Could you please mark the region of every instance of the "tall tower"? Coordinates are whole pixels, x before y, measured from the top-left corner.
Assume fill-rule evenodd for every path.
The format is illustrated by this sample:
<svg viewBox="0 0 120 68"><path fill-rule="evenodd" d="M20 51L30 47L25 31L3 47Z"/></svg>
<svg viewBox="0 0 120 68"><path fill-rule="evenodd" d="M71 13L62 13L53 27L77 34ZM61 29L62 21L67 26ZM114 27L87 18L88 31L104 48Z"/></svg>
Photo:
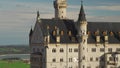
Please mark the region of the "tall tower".
<svg viewBox="0 0 120 68"><path fill-rule="evenodd" d="M55 18L58 19L66 19L66 12L67 4L66 0L55 0L54 2L55 14Z"/></svg>
<svg viewBox="0 0 120 68"><path fill-rule="evenodd" d="M78 22L76 23L80 24L78 26L79 37L80 35L79 39L82 40L78 43L80 43L79 46L79 68L87 68L87 37L88 39L87 32L87 23L84 10L83 6L83 2L81 0L81 7L79 15Z"/></svg>

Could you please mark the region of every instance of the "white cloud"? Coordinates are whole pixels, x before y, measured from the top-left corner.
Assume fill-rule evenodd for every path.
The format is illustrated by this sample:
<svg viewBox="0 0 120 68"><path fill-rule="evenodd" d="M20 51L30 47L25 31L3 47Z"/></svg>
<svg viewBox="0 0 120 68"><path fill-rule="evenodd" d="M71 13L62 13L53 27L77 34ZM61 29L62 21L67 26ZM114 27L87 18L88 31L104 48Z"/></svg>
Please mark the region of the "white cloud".
<svg viewBox="0 0 120 68"><path fill-rule="evenodd" d="M120 5L104 5L100 6L85 6L83 7L87 10L103 10L116 11L120 11ZM68 8L73 9L80 9L80 5L72 5L68 6Z"/></svg>
<svg viewBox="0 0 120 68"><path fill-rule="evenodd" d="M120 16L87 16L87 20L89 21L96 22L120 22L120 18L119 20Z"/></svg>

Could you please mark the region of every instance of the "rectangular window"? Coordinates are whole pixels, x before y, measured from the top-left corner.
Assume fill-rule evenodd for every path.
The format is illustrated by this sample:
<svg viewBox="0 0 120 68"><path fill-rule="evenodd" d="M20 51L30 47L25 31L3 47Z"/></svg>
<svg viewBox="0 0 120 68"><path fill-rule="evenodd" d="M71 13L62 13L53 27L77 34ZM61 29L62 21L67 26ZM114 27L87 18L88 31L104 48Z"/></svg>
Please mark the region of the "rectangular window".
<svg viewBox="0 0 120 68"><path fill-rule="evenodd" d="M96 66L96 68L99 68L99 66Z"/></svg>
<svg viewBox="0 0 120 68"><path fill-rule="evenodd" d="M104 48L100 48L100 52L104 52Z"/></svg>
<svg viewBox="0 0 120 68"><path fill-rule="evenodd" d="M69 48L69 52L72 52L72 48Z"/></svg>
<svg viewBox="0 0 120 68"><path fill-rule="evenodd" d="M72 62L72 58L69 58L69 62Z"/></svg>
<svg viewBox="0 0 120 68"><path fill-rule="evenodd" d="M96 59L97 62L99 60L97 56Z"/></svg>
<svg viewBox="0 0 120 68"><path fill-rule="evenodd" d="M92 48L92 52L96 52L96 48Z"/></svg>
<svg viewBox="0 0 120 68"><path fill-rule="evenodd" d="M85 56L83 56L83 60L85 60Z"/></svg>
<svg viewBox="0 0 120 68"><path fill-rule="evenodd" d="M60 62L63 62L63 58L62 59L61 57Z"/></svg>
<svg viewBox="0 0 120 68"><path fill-rule="evenodd" d="M108 48L108 52L112 52L112 48Z"/></svg>
<svg viewBox="0 0 120 68"><path fill-rule="evenodd" d="M112 61L114 60L113 57L109 57L109 60Z"/></svg>
<svg viewBox="0 0 120 68"><path fill-rule="evenodd" d="M64 52L63 48L60 48L60 52Z"/></svg>
<svg viewBox="0 0 120 68"><path fill-rule="evenodd" d="M75 47L74 52L78 52L78 48L76 48Z"/></svg>
<svg viewBox="0 0 120 68"><path fill-rule="evenodd" d="M116 48L116 51L120 51L120 48Z"/></svg>
<svg viewBox="0 0 120 68"><path fill-rule="evenodd" d="M72 68L72 66L68 67L71 68Z"/></svg>
<svg viewBox="0 0 120 68"><path fill-rule="evenodd" d="M56 51L55 47L54 49L53 47L52 52L55 53Z"/></svg>
<svg viewBox="0 0 120 68"><path fill-rule="evenodd" d="M92 58L91 56L90 61L93 61L93 57Z"/></svg>
<svg viewBox="0 0 120 68"><path fill-rule="evenodd" d="M91 68L89 65L87 68Z"/></svg>
<svg viewBox="0 0 120 68"><path fill-rule="evenodd" d="M56 62L56 59L55 58L51 61Z"/></svg>
<svg viewBox="0 0 120 68"><path fill-rule="evenodd" d="M84 68L85 68L84 64L83 67Z"/></svg>

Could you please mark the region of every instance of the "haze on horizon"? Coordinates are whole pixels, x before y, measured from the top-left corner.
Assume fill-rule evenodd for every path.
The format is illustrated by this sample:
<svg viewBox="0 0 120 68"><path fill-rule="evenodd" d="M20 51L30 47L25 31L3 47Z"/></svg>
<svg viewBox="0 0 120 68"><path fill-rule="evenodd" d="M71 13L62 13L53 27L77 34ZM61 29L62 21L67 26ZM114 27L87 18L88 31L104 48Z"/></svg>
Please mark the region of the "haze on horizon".
<svg viewBox="0 0 120 68"><path fill-rule="evenodd" d="M39 10L41 18L53 18L54 16L53 0L0 0L0 45L7 45L24 44L29 44L29 32L32 25L32 29L33 28L36 21L36 12ZM87 20L89 21L93 21L112 22L120 22L120 0L83 0L84 2L84 6ZM75 21L77 20L80 8L80 0L67 0L68 4L67 15L69 19L74 19Z"/></svg>

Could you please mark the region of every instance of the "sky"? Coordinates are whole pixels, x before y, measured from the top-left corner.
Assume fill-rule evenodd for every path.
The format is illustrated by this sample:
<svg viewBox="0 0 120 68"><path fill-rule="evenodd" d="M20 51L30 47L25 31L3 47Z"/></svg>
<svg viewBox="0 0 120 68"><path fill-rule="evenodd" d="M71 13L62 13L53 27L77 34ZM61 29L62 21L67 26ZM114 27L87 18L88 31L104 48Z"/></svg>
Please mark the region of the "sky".
<svg viewBox="0 0 120 68"><path fill-rule="evenodd" d="M0 0L0 45L13 45L20 44L18 45L25 44L29 44L29 33L31 26L33 29L36 21L36 14L38 10L39 10L41 18L52 18L54 17L54 13L53 2L55 0ZM120 0L83 0L84 7L86 15L87 21L91 21L96 22L96 21L109 22L120 22ZM68 7L67 8L67 18L72 19L76 21L78 18L78 13L79 15L81 1L79 0L67 0Z"/></svg>

